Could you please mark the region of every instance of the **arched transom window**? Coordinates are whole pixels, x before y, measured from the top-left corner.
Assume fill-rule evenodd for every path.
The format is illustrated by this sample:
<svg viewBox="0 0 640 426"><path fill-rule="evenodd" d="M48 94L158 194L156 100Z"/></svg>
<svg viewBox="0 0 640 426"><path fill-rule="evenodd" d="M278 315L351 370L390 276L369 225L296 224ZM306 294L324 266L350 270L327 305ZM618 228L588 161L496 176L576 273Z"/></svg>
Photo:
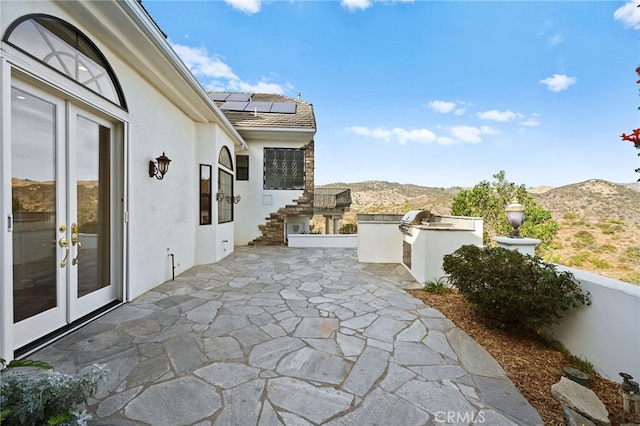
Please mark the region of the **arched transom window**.
<svg viewBox="0 0 640 426"><path fill-rule="evenodd" d="M126 104L119 84L110 66L104 57L94 44L83 34L73 26L57 18L45 15L29 15L16 20L9 28L4 37L4 41L79 83L112 102L126 109Z"/></svg>
<svg viewBox="0 0 640 426"><path fill-rule="evenodd" d="M229 149L226 147L222 147L222 148L219 155L219 164L223 165L224 166L230 170L233 170L233 167L231 155Z"/></svg>

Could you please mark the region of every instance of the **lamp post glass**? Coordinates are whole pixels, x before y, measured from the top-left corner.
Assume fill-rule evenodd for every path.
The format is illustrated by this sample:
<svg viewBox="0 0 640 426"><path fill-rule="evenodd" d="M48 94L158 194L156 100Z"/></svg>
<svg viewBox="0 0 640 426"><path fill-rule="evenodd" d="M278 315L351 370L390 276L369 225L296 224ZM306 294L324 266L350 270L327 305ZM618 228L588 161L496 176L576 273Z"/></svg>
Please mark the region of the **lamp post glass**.
<svg viewBox="0 0 640 426"><path fill-rule="evenodd" d="M522 224L524 220L524 215L525 207L521 204L515 201L506 206L507 218L514 229L508 237L515 238L522 238L519 233L518 229Z"/></svg>

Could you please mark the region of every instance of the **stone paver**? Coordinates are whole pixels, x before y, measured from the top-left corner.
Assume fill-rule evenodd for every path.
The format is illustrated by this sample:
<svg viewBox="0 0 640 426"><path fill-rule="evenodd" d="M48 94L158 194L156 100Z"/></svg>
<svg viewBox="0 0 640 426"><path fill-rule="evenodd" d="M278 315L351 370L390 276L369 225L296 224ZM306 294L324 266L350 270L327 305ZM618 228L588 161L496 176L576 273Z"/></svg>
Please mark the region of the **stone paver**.
<svg viewBox="0 0 640 426"><path fill-rule="evenodd" d="M358 263L355 249L302 249L282 247L241 247L219 263L195 267L30 356L47 361L63 372L77 372L94 363L106 364L111 374L86 406L94 425L362 425L422 425L455 424L542 425L542 419L511 383L498 363L477 343L437 311L402 290L419 286L401 265Z"/></svg>

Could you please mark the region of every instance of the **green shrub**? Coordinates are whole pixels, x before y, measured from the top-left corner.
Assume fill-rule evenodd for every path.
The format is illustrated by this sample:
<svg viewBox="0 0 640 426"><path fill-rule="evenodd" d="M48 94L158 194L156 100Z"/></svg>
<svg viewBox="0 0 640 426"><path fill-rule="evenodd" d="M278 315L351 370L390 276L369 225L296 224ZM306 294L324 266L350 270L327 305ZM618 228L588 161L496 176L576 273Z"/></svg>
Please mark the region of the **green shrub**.
<svg viewBox="0 0 640 426"><path fill-rule="evenodd" d="M568 266L583 266L585 262L589 262L590 253L586 251L581 251L576 254L570 257L568 262Z"/></svg>
<svg viewBox="0 0 640 426"><path fill-rule="evenodd" d="M357 234L358 232L356 223L345 223L340 227L339 232L341 234Z"/></svg>
<svg viewBox="0 0 640 426"><path fill-rule="evenodd" d="M625 253L627 257L631 260L636 261L640 261L640 247L636 246L634 246L626 249Z"/></svg>
<svg viewBox="0 0 640 426"><path fill-rule="evenodd" d="M463 296L487 318L500 328L528 328L536 331L559 321L562 312L583 304L591 304L589 293L584 294L574 276L568 272L557 272L555 266L545 262L540 257L524 255L517 251L498 247L486 247L482 248L472 245L465 245L449 255L444 256L443 268L447 275L450 284L457 288Z"/></svg>
<svg viewBox="0 0 640 426"><path fill-rule="evenodd" d="M587 360L586 356L584 359L580 356L573 355L569 355L568 358L569 363L576 368L588 374L593 374L593 369L594 367L592 363Z"/></svg>
<svg viewBox="0 0 640 426"><path fill-rule="evenodd" d="M640 285L640 272L631 272L631 273L624 277L623 280L624 281L631 283L631 284Z"/></svg>
<svg viewBox="0 0 640 426"><path fill-rule="evenodd" d="M26 370L15 371L8 369L2 373L2 379L0 385L0 420L2 424L7 426L18 425L85 425L89 417L85 411L81 412L76 408L96 393L98 381L106 378L108 373L106 369L99 365L93 365L77 376L55 372L48 364L37 361L24 360L10 363L7 367L33 367ZM0 360L3 366L5 360Z"/></svg>
<svg viewBox="0 0 640 426"><path fill-rule="evenodd" d="M575 240L572 244L573 247L578 249L587 248L594 246L595 242L595 238L590 232L586 231L578 231L574 236Z"/></svg>
<svg viewBox="0 0 640 426"><path fill-rule="evenodd" d="M609 262L594 255L590 256L589 260L593 266L599 269L609 269L611 268L611 264Z"/></svg>
<svg viewBox="0 0 640 426"><path fill-rule="evenodd" d="M563 215L563 219L568 220L572 220L577 218L578 217L575 213L569 212L565 212Z"/></svg>
<svg viewBox="0 0 640 426"><path fill-rule="evenodd" d="M604 245L600 246L600 251L606 253L614 253L618 251L617 247L611 244L602 244Z"/></svg>
<svg viewBox="0 0 640 426"><path fill-rule="evenodd" d="M433 280L425 282L425 290L430 293L439 294L439 295L449 293L450 289L447 285L446 281L446 277L441 277L436 280Z"/></svg>
<svg viewBox="0 0 640 426"><path fill-rule="evenodd" d="M612 235L623 230L623 226L619 225L620 224L604 223L600 223L596 225L603 233L608 235Z"/></svg>

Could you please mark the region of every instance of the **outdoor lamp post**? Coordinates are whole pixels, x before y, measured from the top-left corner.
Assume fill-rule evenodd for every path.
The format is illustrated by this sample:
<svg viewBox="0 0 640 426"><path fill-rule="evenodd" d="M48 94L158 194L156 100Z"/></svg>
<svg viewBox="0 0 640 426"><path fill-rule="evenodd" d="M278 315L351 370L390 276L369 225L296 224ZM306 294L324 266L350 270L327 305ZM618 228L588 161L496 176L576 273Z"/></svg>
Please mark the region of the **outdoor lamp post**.
<svg viewBox="0 0 640 426"><path fill-rule="evenodd" d="M525 207L519 203L514 200L513 202L506 206L507 217L510 223L514 229L509 236L511 238L522 238L519 233L518 229L522 224L524 220L524 215Z"/></svg>

